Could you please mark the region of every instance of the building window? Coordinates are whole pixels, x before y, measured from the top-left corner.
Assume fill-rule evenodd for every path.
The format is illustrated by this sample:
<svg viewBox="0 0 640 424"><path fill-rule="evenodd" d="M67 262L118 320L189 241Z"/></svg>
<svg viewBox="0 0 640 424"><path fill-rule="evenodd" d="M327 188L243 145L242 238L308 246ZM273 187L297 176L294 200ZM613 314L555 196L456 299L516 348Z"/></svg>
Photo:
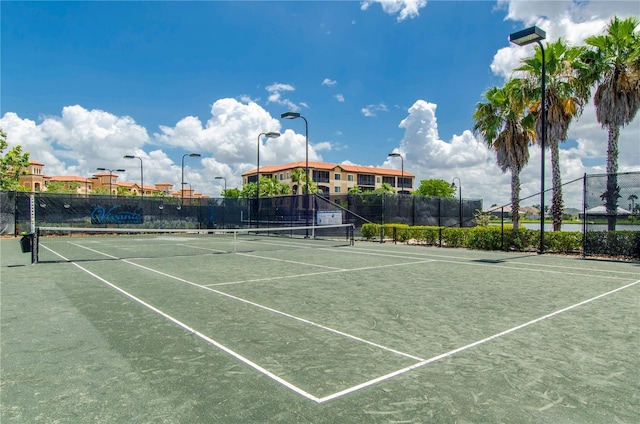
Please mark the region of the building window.
<svg viewBox="0 0 640 424"><path fill-rule="evenodd" d="M334 180L341 180L341 174L339 173L335 173L334 176Z"/></svg>
<svg viewBox="0 0 640 424"><path fill-rule="evenodd" d="M290 174L288 170L286 173L286 179L289 179L290 178Z"/></svg>
<svg viewBox="0 0 640 424"><path fill-rule="evenodd" d="M334 193L340 193L341 191L341 187L339 186L334 186Z"/></svg>
<svg viewBox="0 0 640 424"><path fill-rule="evenodd" d="M395 187L395 177L389 177L383 176L383 183L386 183L392 186L393 187Z"/></svg>
<svg viewBox="0 0 640 424"><path fill-rule="evenodd" d="M321 171L313 170L312 173L312 180L317 183L328 183L329 181L329 172L327 171Z"/></svg>
<svg viewBox="0 0 640 424"><path fill-rule="evenodd" d="M374 175L368 174L359 174L358 176L358 180L357 185L362 186L360 187L367 186L375 186L374 182L375 180Z"/></svg>
<svg viewBox="0 0 640 424"><path fill-rule="evenodd" d="M352 174L348 174L347 177L347 181L351 181L350 182L354 181L354 176Z"/></svg>
<svg viewBox="0 0 640 424"><path fill-rule="evenodd" d="M285 174L281 173L279 175L279 180L281 180L281 182L284 178L283 179L284 175Z"/></svg>

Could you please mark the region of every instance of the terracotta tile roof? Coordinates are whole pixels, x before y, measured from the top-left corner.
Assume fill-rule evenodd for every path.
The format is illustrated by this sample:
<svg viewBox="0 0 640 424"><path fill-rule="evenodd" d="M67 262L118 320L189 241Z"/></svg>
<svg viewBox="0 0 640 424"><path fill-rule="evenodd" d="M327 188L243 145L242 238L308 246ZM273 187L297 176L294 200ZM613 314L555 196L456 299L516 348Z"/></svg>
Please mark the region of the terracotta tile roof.
<svg viewBox="0 0 640 424"><path fill-rule="evenodd" d="M379 175L402 176L402 170L400 169L381 168L351 165L336 164L321 162L309 161L309 169L324 170L330 171L339 168L346 172L350 172L364 174L373 173ZM260 166L260 173L263 174L274 173L287 170L306 167L306 162L304 161L297 162L279 165ZM256 168L242 174L242 176L256 174ZM405 170L403 175L407 178L415 177L415 175Z"/></svg>
<svg viewBox="0 0 640 424"><path fill-rule="evenodd" d="M50 179L51 181L72 182L80 182L84 183L86 182L90 182L91 179L80 176L51 176Z"/></svg>

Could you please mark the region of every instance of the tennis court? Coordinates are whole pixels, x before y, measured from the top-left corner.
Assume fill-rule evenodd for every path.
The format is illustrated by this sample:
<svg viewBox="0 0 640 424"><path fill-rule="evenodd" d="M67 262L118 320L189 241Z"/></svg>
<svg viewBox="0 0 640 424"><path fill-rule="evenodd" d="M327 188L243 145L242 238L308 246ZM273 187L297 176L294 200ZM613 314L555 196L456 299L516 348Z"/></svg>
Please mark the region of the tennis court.
<svg viewBox="0 0 640 424"><path fill-rule="evenodd" d="M136 241L125 246L106 236L75 243L92 254L72 262L52 261L30 265L29 255L21 253L17 239L1 239L2 422L42 422L231 423L235 422L342 423L508 422L633 423L640 419L640 264L510 252L491 252L360 242L338 246L314 245L303 239L268 239L272 249L229 249L223 254L201 244L204 237ZM162 243L163 255L142 254L144 245Z"/></svg>

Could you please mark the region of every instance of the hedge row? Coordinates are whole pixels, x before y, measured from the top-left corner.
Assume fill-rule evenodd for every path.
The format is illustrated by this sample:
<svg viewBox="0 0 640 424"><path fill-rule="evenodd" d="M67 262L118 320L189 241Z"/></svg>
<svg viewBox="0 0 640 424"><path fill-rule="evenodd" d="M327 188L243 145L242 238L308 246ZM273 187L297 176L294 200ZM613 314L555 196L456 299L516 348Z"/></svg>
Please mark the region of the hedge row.
<svg viewBox="0 0 640 424"><path fill-rule="evenodd" d="M500 227L487 227L457 228L429 226L410 226L403 224L364 224L361 230L363 238L373 240L383 238L394 239L400 242L413 242L417 244L487 250L513 250L518 251L539 250L540 231L523 228L514 231L511 225L504 226L504 234ZM586 243L588 255L620 256L631 258L640 258L640 231L616 231L614 232L587 232ZM581 232L554 231L545 233L544 248L545 252L569 254L581 253L583 249L583 238Z"/></svg>

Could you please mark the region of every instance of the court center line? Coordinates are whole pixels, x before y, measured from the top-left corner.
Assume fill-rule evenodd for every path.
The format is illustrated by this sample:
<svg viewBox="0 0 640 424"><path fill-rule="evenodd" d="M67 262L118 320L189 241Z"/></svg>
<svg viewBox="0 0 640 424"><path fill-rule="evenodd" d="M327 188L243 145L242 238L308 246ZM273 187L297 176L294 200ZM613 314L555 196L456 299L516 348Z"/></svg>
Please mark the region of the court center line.
<svg viewBox="0 0 640 424"><path fill-rule="evenodd" d="M332 400L397 376L434 362L450 357L459 353L497 339L556 316L574 309L597 300L628 288L640 283L640 279L631 283L596 296L556 311L493 335L461 347L423 361L396 371L360 384L333 394L320 398L318 403L323 403Z"/></svg>
<svg viewBox="0 0 640 424"><path fill-rule="evenodd" d="M272 373L213 340L180 322L107 281L48 248L52 252L125 295L157 312L206 341L235 357L250 366L303 396L318 403L324 403L376 384L426 365L440 360L507 335L550 318L638 284L640 280L631 283L543 316L520 325L472 343L420 362L388 374L376 378L352 387L321 398L314 396L291 384ZM173 276L168 276L226 296L235 297L187 281ZM125 262L153 272L157 271L129 261L123 260ZM237 298L238 300L252 304L252 302ZM163 275L165 273L157 272Z"/></svg>
<svg viewBox="0 0 640 424"><path fill-rule="evenodd" d="M421 361L425 359L410 354L393 349L341 331L282 311L263 305L217 290L201 285L179 277L174 276L124 259L121 261L129 264L180 282L215 293L221 296L265 310L288 318L347 338L358 342L408 358L418 361Z"/></svg>
<svg viewBox="0 0 640 424"><path fill-rule="evenodd" d="M197 337L223 351L238 360L270 378L298 394L308 399L319 403L319 398L292 384L247 358L189 326L179 320L148 303L92 272L82 266L47 248L50 251L98 280L108 286L137 303L152 311Z"/></svg>
<svg viewBox="0 0 640 424"><path fill-rule="evenodd" d="M432 260L415 260L415 261L400 263L354 268L347 268L324 271L315 272L290 275L269 277L235 281L231 282L217 283L202 285L204 287L214 287L239 284L243 284L253 282L270 281L287 279L305 277L348 272L372 270L385 268L435 262ZM249 255L257 258L268 259L258 255ZM307 265L304 262L300 264Z"/></svg>

